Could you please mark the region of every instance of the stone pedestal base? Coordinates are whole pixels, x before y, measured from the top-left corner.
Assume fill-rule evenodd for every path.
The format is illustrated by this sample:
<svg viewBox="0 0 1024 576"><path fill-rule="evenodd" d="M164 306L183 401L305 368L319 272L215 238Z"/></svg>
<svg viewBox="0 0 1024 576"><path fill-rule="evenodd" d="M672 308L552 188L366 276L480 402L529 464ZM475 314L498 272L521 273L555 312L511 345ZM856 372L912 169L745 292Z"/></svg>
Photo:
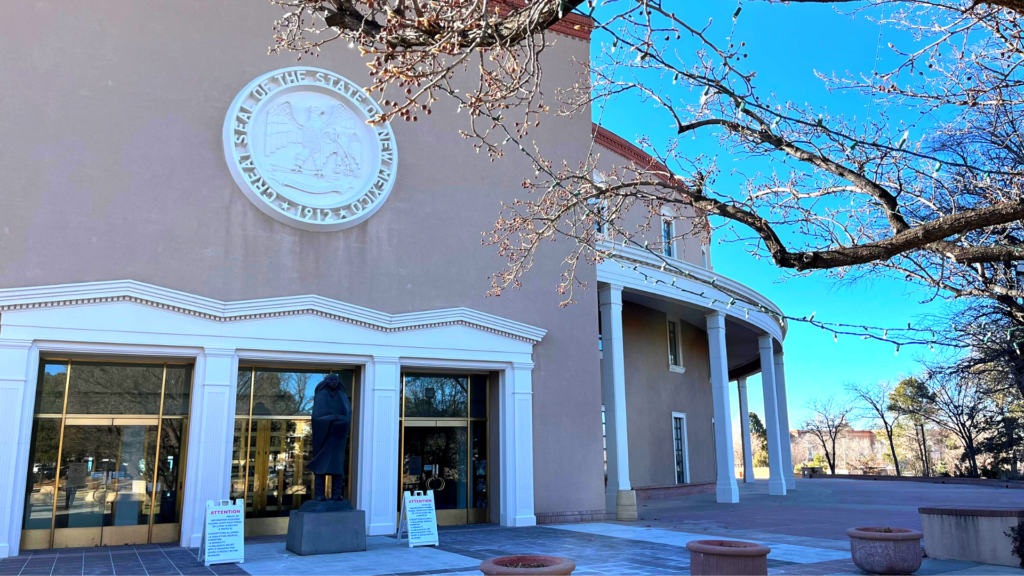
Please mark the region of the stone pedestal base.
<svg viewBox="0 0 1024 576"><path fill-rule="evenodd" d="M331 511L303 510L292 511L289 517L289 525L286 544L286 550L299 555L315 555L362 551L366 551L366 535L365 512L361 510L339 510Z"/></svg>
<svg viewBox="0 0 1024 576"><path fill-rule="evenodd" d="M632 490L621 490L617 492L616 505L616 520L621 521L636 521L638 518L636 498L636 493Z"/></svg>

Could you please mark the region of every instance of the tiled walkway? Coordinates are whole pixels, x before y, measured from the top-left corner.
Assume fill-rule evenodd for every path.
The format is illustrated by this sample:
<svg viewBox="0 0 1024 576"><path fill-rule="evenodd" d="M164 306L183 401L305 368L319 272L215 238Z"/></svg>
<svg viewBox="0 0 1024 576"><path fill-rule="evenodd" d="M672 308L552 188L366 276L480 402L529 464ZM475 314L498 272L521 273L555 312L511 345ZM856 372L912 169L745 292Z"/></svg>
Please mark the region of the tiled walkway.
<svg viewBox="0 0 1024 576"><path fill-rule="evenodd" d="M39 575L65 576L80 575L146 576L191 575L243 575L248 574L233 563L206 568L197 558L198 550L182 548L175 544L157 545L104 547L51 550L23 551L17 556L0 560L0 575L22 576Z"/></svg>
<svg viewBox="0 0 1024 576"><path fill-rule="evenodd" d="M506 528L490 525L441 528L439 547L411 549L389 537L368 537L367 552L301 557L285 551L284 537L246 538L246 563L205 568L197 559L197 550L168 545L25 552L16 557L0 560L0 575L170 575L213 574L292 575L349 574L355 576L433 574L479 574L476 568L483 559L504 555L534 553L568 557L577 562L577 576L608 574L649 575L690 573L690 556L685 543L695 539L727 538L762 542L770 546L769 574L862 574L850 561L845 526L884 525L919 528L918 506L938 503L971 505L1024 503L1024 491L987 489L927 484L814 480L798 482L798 490L785 497L768 496L764 483L741 485L740 504L716 504L713 494L641 503L639 522L576 524L551 527ZM1024 575L1020 568L926 559L917 575L975 576L990 575Z"/></svg>

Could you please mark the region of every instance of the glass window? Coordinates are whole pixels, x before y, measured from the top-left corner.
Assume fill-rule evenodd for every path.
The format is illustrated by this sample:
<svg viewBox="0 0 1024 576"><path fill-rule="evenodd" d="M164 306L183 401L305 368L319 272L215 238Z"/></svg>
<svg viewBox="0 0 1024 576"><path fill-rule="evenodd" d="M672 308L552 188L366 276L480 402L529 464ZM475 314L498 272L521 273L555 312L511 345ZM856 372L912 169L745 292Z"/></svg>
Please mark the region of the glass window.
<svg viewBox="0 0 1024 576"><path fill-rule="evenodd" d="M283 370L256 368L253 390L252 416L307 416L311 414L316 386L332 371L328 370ZM350 400L354 372L350 370L337 371L343 388L348 392Z"/></svg>
<svg viewBox="0 0 1024 576"><path fill-rule="evenodd" d="M250 408L250 400L252 373L253 369L250 367L240 367L237 374L236 411L236 415L248 417Z"/></svg>
<svg viewBox="0 0 1024 576"><path fill-rule="evenodd" d="M119 363L89 363L72 362L70 370L70 382L68 387L67 414L114 414L159 415L161 390L163 383L164 365L123 364Z"/></svg>
<svg viewBox="0 0 1024 576"><path fill-rule="evenodd" d="M674 448L676 472L676 482L680 484L687 482L687 472L686 468L687 462L687 452L685 429L685 416L673 416L673 430Z"/></svg>
<svg viewBox="0 0 1024 576"><path fill-rule="evenodd" d="M158 480L156 486L157 495L153 517L153 524L180 523L181 492L183 480L183 451L187 443L186 435L188 428L188 423L186 419L179 418L175 419L164 419L161 429L160 451L156 468Z"/></svg>
<svg viewBox="0 0 1024 576"><path fill-rule="evenodd" d="M190 396L192 385L192 366L168 365L166 379L163 412L163 416L185 415L189 413Z"/></svg>
<svg viewBox="0 0 1024 576"><path fill-rule="evenodd" d="M51 529L58 451L61 426L61 420L56 418L36 419L33 424L32 446L30 454L23 530Z"/></svg>
<svg viewBox="0 0 1024 576"><path fill-rule="evenodd" d="M44 362L40 374L40 378L37 386L35 410L35 414L61 414L63 410L63 404L68 368L67 363L56 363Z"/></svg>
<svg viewBox="0 0 1024 576"><path fill-rule="evenodd" d="M405 379L405 417L428 417L443 418L450 417L463 418L467 417L468 385L468 376L459 376L420 374L406 374Z"/></svg>
<svg viewBox="0 0 1024 576"><path fill-rule="evenodd" d="M672 321L668 321L668 336L669 358L669 362L671 366L680 366L679 350L677 330L676 322Z"/></svg>
<svg viewBox="0 0 1024 576"><path fill-rule="evenodd" d="M487 377L483 375L474 375L470 377L471 387L471 392L470 396L471 400L470 415L473 418L487 418Z"/></svg>
<svg viewBox="0 0 1024 576"><path fill-rule="evenodd" d="M708 251L707 247L701 246L701 266L706 269L709 268Z"/></svg>
<svg viewBox="0 0 1024 576"><path fill-rule="evenodd" d="M674 228L673 223L666 215L662 221L662 232L663 254L668 257L674 257L674 248L673 244L674 236Z"/></svg>

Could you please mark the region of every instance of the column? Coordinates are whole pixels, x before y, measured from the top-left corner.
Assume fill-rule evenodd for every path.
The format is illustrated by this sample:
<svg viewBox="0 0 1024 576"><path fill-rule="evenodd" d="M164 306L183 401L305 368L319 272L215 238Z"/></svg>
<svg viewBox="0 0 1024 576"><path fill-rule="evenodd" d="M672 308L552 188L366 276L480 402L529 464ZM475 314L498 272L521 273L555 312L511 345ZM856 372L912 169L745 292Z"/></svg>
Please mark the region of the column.
<svg viewBox="0 0 1024 576"><path fill-rule="evenodd" d="M720 312L714 312L706 315L713 403L716 462L716 498L719 503L739 503L738 488L735 477L728 370L725 330L725 315Z"/></svg>
<svg viewBox="0 0 1024 576"><path fill-rule="evenodd" d="M788 411L788 403L785 382L784 357L783 351L774 355L774 369L777 398L777 408L779 419L783 472L786 482L787 492L795 489L795 482L794 467L792 461L792 452Z"/></svg>
<svg viewBox="0 0 1024 576"><path fill-rule="evenodd" d="M623 521L637 520L635 492L631 488L629 476L629 465L622 321L622 285L603 285L598 290L603 348L602 372L608 476L606 495L606 511L616 513L616 519Z"/></svg>
<svg viewBox="0 0 1024 576"><path fill-rule="evenodd" d="M234 429L238 358L235 350L207 348L196 358L186 470L185 502L182 517L181 543L185 546L195 547L201 544L206 501L228 499L230 490L231 462Z"/></svg>
<svg viewBox="0 0 1024 576"><path fill-rule="evenodd" d="M13 339L0 339L0 558L17 555L19 551L27 472L38 365L38 350L33 346L31 340Z"/></svg>
<svg viewBox="0 0 1024 576"><path fill-rule="evenodd" d="M746 378L738 378L739 409L741 424L742 450L743 458L744 483L750 483L754 482L754 468L752 454L752 448L750 430L747 384Z"/></svg>
<svg viewBox="0 0 1024 576"><path fill-rule="evenodd" d="M499 464L500 478L500 523L504 526L517 527L537 525L534 506L533 428L532 417L532 363L515 363L503 371L499 381L500 441L500 460Z"/></svg>
<svg viewBox="0 0 1024 576"><path fill-rule="evenodd" d="M771 335L764 334L758 336L765 412L765 425L768 437L769 483L769 495L786 495L786 482L783 472L783 462L774 373L774 362L773 339Z"/></svg>
<svg viewBox="0 0 1024 576"><path fill-rule="evenodd" d="M364 368L361 393L361 415L357 472L359 476L356 499L356 508L366 512L367 535L380 535L395 534L397 529L399 466L399 425L401 394L399 358L375 356Z"/></svg>

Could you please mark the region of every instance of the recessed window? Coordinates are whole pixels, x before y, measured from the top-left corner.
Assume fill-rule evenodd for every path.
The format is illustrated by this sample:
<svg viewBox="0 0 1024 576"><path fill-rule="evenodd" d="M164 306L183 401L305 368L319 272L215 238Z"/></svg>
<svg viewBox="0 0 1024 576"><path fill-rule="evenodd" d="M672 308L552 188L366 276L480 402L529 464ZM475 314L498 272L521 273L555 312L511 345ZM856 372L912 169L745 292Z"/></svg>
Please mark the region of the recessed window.
<svg viewBox="0 0 1024 576"><path fill-rule="evenodd" d="M668 328L667 335L668 343L669 370L676 372L683 372L683 367L680 342L679 324L676 321L670 320L666 323Z"/></svg>
<svg viewBox="0 0 1024 576"><path fill-rule="evenodd" d="M701 266L706 269L710 268L709 267L709 259L708 248L705 246L701 246Z"/></svg>
<svg viewBox="0 0 1024 576"><path fill-rule="evenodd" d="M674 257L675 255L673 240L674 240L674 223L667 215L663 216L662 225L662 234L663 254L668 257Z"/></svg>
<svg viewBox="0 0 1024 576"><path fill-rule="evenodd" d="M689 483L688 452L686 426L686 414L673 412L672 427L674 447L674 455L676 474L676 480L677 484Z"/></svg>
<svg viewBox="0 0 1024 576"><path fill-rule="evenodd" d="M595 220L594 227L597 234L602 235L606 233L606 219L605 221L606 206L605 202L596 198L591 198L588 202L589 207L593 211ZM606 180L603 174L595 170L592 175L593 180L595 187L602 190L606 188Z"/></svg>

